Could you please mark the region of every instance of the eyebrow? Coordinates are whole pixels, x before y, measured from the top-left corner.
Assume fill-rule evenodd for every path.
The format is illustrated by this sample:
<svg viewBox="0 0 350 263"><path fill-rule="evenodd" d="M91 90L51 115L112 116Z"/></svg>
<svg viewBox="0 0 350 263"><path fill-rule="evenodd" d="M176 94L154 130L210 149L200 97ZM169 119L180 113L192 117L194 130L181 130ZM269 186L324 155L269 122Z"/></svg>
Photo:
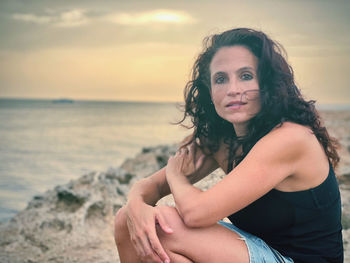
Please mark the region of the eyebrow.
<svg viewBox="0 0 350 263"><path fill-rule="evenodd" d="M249 70L250 71L256 72L255 71L255 69L251 67L247 66L240 68L237 70L235 71L238 73ZM219 72L215 72L212 76L214 77L220 75L226 75L227 73L223 71L217 71Z"/></svg>
<svg viewBox="0 0 350 263"><path fill-rule="evenodd" d="M248 70L255 71L255 69L251 67L247 66L248 67L243 67L237 70L237 72L240 72Z"/></svg>

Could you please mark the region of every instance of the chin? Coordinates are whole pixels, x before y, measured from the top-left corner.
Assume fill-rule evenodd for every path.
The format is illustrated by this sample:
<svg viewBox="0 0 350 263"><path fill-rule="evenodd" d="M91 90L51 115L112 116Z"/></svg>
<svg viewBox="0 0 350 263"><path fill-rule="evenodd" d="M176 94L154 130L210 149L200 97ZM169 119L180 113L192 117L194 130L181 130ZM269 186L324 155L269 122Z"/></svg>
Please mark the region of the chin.
<svg viewBox="0 0 350 263"><path fill-rule="evenodd" d="M243 124L247 124L252 117L251 116L247 117L249 116L226 116L224 119L233 124L237 124L241 125Z"/></svg>
<svg viewBox="0 0 350 263"><path fill-rule="evenodd" d="M238 125L242 126L243 125L247 125L249 122L249 120L244 120L246 121L240 120L229 120L230 123L234 125Z"/></svg>

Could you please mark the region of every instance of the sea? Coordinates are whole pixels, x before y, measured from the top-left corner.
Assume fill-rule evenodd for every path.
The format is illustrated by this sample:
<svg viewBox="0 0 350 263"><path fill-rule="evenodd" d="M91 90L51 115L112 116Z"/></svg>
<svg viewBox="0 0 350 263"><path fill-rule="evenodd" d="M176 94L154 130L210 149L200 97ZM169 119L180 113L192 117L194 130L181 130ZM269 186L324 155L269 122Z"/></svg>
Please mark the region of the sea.
<svg viewBox="0 0 350 263"><path fill-rule="evenodd" d="M176 143L186 136L191 131L173 123L180 121L183 115L179 109L177 103L103 101L12 99L0 99L0 222L5 222L27 206L32 197L53 188L57 185L64 184L83 175L92 171L105 171L111 167L117 167L127 158L132 158L145 147Z"/></svg>
<svg viewBox="0 0 350 263"><path fill-rule="evenodd" d="M183 116L176 103L106 101L11 99L0 98L0 223L8 220L21 210L25 208L33 196L41 194L57 185L64 184L83 175L92 171L105 171L112 167L118 167L127 158L131 158L141 151L145 147L177 143L192 131L172 123L178 122ZM319 105L318 109L329 111L350 110L350 104L345 105Z"/></svg>

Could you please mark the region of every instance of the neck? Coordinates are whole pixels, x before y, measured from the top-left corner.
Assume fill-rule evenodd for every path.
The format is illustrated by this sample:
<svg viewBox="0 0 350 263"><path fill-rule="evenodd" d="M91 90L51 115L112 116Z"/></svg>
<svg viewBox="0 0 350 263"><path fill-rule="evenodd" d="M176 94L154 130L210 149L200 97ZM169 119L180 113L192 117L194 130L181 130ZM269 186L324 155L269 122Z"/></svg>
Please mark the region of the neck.
<svg viewBox="0 0 350 263"><path fill-rule="evenodd" d="M246 133L246 124L233 124L235 132L238 137L241 137L245 135Z"/></svg>

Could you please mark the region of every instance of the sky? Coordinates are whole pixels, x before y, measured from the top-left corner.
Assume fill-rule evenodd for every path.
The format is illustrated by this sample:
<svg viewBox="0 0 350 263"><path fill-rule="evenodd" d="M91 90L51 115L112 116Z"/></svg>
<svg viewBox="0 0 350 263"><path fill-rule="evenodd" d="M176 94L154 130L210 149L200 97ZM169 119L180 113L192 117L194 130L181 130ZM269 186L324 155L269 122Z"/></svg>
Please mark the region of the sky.
<svg viewBox="0 0 350 263"><path fill-rule="evenodd" d="M248 0L244 1L228 0L209 1L205 0L152 0L148 1L134 0L123 1L119 0L0 0L0 97L9 98L63 98L97 100L160 101L183 101L183 89L190 76L192 66L196 57L202 49L203 37L236 27L249 27L263 31L283 45L288 55L288 61L293 68L297 84L307 99L313 99L322 104L350 104L350 0Z"/></svg>

